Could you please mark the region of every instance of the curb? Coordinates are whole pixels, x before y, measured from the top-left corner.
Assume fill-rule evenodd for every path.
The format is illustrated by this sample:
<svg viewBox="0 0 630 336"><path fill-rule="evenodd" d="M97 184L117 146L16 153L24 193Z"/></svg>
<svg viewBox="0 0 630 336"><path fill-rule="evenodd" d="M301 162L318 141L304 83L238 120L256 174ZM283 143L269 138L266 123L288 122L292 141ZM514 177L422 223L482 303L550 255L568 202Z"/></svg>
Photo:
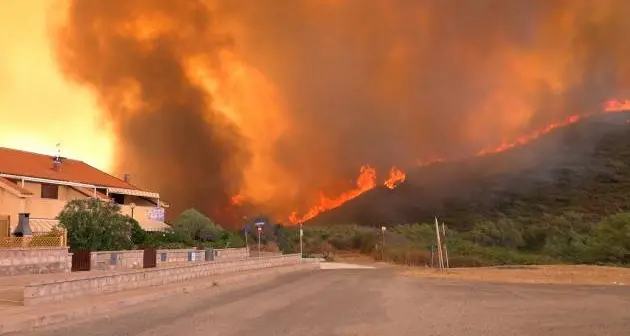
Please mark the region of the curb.
<svg viewBox="0 0 630 336"><path fill-rule="evenodd" d="M30 331L35 328L54 325L77 320L94 315L103 314L123 308L125 308L179 294L188 293L193 291L216 288L220 290L222 285L227 285L242 282L253 277L259 279L263 278L270 280L282 274L296 272L306 272L320 269L316 263L305 263L303 264L276 267L226 275L219 277L210 277L194 279L199 283L187 284L184 282L146 288L152 288L159 291L134 296L132 293L129 297L123 298L104 303L97 303L60 312L55 312L36 315L29 315L27 319L14 321L8 321L0 323L0 334L22 331ZM181 285L173 288L159 289L163 287L177 284ZM209 281L203 282L199 281L206 278ZM101 295L96 295L91 298L97 298Z"/></svg>

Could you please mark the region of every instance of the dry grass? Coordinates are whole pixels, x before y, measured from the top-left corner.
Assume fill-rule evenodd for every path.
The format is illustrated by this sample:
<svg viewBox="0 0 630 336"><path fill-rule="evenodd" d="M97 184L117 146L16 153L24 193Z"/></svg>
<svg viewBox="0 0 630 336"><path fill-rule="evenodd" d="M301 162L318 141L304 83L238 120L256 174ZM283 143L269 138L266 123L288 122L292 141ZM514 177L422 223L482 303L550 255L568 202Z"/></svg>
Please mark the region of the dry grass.
<svg viewBox="0 0 630 336"><path fill-rule="evenodd" d="M595 285L630 285L630 269L613 267L578 265L557 265L552 266L523 266L501 267L461 268L447 270L443 272L434 269L426 268L411 268L404 271L403 274L412 276L464 280L492 282L515 283L548 284L572 284Z"/></svg>
<svg viewBox="0 0 630 336"><path fill-rule="evenodd" d="M335 261L343 262L347 263L364 264L374 264L375 262L374 258L370 256L357 252L337 251L335 253Z"/></svg>

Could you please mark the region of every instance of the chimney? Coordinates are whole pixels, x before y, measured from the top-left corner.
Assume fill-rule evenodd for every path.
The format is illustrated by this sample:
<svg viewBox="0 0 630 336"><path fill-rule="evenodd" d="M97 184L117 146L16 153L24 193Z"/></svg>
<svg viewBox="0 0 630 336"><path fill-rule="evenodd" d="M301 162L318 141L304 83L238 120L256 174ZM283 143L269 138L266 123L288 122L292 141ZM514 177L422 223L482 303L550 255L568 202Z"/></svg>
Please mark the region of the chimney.
<svg viewBox="0 0 630 336"><path fill-rule="evenodd" d="M61 159L57 157L56 156L53 160L53 170L58 171L56 172L60 171L61 165Z"/></svg>
<svg viewBox="0 0 630 336"><path fill-rule="evenodd" d="M31 236L32 236L32 231L30 227L30 213L19 213L19 219L18 224L15 230L14 229L14 234L16 237Z"/></svg>
<svg viewBox="0 0 630 336"><path fill-rule="evenodd" d="M126 173L123 176L123 178L124 182L129 183L130 183L131 177L130 179L130 174Z"/></svg>
<svg viewBox="0 0 630 336"><path fill-rule="evenodd" d="M57 153L53 158L53 170L58 171L56 172L60 171L62 159L61 156L61 147L60 149L61 144L59 143L56 145L57 149Z"/></svg>

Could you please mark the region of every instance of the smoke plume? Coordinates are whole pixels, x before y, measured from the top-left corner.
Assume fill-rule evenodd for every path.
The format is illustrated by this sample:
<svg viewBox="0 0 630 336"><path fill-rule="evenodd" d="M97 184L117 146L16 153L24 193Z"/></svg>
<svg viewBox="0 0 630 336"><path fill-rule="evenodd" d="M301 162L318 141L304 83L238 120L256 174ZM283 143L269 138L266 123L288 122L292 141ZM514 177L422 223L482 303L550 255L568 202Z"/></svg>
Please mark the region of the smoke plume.
<svg viewBox="0 0 630 336"><path fill-rule="evenodd" d="M623 0L530 0L346 0L187 0L70 0L65 21L55 32L57 58L67 77L96 91L106 117L113 122L117 140L117 170L131 173L137 183L160 192L179 209L193 206L214 216L224 216L232 195L241 194L257 209L281 217L318 201L320 191L331 196L349 187L360 166L367 163L383 174L393 165L408 168L423 160L464 155L502 142L572 114L600 109L605 99L630 97L630 41L624 35L630 28L630 3Z"/></svg>

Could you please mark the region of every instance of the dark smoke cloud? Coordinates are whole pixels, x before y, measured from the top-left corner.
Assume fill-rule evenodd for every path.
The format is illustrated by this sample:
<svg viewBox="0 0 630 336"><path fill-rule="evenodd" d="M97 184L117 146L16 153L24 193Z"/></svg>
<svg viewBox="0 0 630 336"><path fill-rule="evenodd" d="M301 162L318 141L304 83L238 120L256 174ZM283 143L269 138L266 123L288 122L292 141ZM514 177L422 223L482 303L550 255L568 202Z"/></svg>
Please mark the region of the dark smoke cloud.
<svg viewBox="0 0 630 336"><path fill-rule="evenodd" d="M118 135L118 166L120 171L131 171L136 182L159 190L180 209L184 207L196 207L210 213L217 212L215 207L224 205L231 194L238 190L241 176L237 168L247 164L248 155L238 130L219 113L209 110L206 103L207 95L187 78L182 63L183 55L194 53L213 54L229 45L229 39L213 34L212 14L200 2L156 1L82 1L72 2L68 24L60 33L59 54L66 73L73 79L91 86L98 92ZM167 31L146 42L139 40L136 35L124 32L125 24L130 24L142 17L145 12L166 17L168 21L176 24L175 29ZM146 29L161 29L161 22L146 22ZM134 104L142 103L137 110L126 103Z"/></svg>
<svg viewBox="0 0 630 336"><path fill-rule="evenodd" d="M242 183L242 174L249 161L248 145L239 128L216 111L208 110L206 102L211 98L187 77L182 63L189 55L202 55L211 61L222 50L232 50L275 85L286 103L290 128L274 145L273 160L290 173L296 192L275 192L264 207L284 216L294 207L314 202L320 189L331 192L348 187L343 182L353 177L361 164L369 163L384 171L394 164L409 168L419 159L469 154L571 114L597 109L606 98L628 98L630 86L630 41L624 36L630 29L630 3L626 1L554 0L481 0L477 1L435 0L306 0L120 1L73 0L68 21L58 38L59 59L68 77L93 87L100 95L119 135L119 166L131 171L142 184L158 189L178 206L195 206L207 212L225 204ZM143 106L131 114L122 103L135 86ZM148 41L138 37L143 27L157 27L163 29ZM151 21L140 20L150 13ZM136 24L124 31L119 27Z"/></svg>

